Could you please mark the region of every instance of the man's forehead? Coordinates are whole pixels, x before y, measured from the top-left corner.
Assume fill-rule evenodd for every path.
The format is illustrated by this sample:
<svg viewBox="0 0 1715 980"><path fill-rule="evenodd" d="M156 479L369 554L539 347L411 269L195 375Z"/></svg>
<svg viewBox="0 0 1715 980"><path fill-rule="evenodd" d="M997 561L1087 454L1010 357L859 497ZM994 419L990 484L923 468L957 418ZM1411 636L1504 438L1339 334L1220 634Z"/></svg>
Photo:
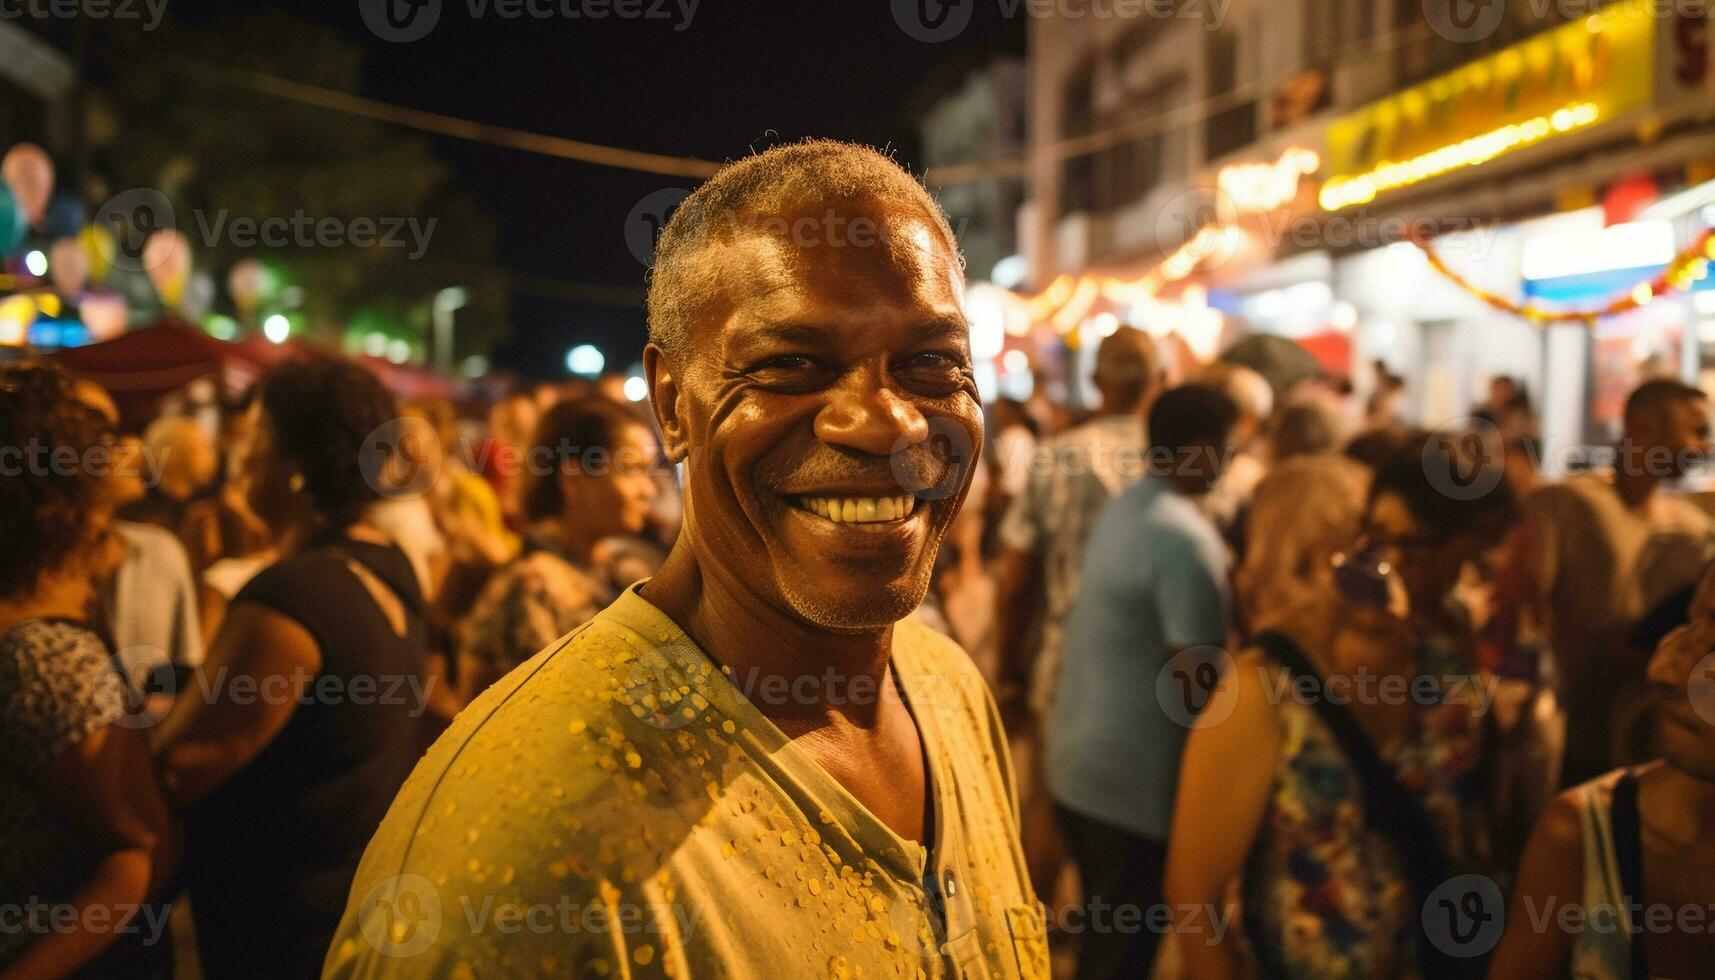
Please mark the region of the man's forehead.
<svg viewBox="0 0 1715 980"><path fill-rule="evenodd" d="M705 312L722 322L737 314L744 320L790 319L805 303L855 310L885 306L922 308L926 317L962 310L962 273L955 248L928 218L903 214L881 222L876 212L818 212L801 207L794 216L778 214L746 222L736 231L708 243L702 256L711 293Z"/></svg>

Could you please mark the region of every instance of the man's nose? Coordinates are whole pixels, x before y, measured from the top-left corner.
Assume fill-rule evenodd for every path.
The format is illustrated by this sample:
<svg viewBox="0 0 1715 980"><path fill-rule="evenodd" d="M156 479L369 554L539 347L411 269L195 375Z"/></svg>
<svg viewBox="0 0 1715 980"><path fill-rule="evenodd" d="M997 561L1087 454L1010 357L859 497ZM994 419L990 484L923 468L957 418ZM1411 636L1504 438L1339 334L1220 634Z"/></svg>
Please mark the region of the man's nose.
<svg viewBox="0 0 1715 980"><path fill-rule="evenodd" d="M815 418L815 431L818 438L828 444L845 446L878 456L888 456L907 446L921 443L928 437L929 426L921 412L908 400L900 396L875 377L859 374L832 390L828 403Z"/></svg>

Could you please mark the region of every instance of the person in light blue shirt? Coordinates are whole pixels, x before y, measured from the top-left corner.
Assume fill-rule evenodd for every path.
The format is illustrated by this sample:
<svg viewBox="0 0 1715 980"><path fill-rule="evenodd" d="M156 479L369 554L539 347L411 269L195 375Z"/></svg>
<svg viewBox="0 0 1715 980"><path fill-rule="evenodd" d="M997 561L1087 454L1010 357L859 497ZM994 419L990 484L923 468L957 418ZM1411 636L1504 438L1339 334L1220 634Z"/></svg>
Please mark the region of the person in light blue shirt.
<svg viewBox="0 0 1715 980"><path fill-rule="evenodd" d="M1087 923L1080 936L1078 978L1133 976L1146 973L1162 931L1149 925L1161 902L1161 882L1181 751L1194 713L1212 681L1178 701L1169 662L1190 679L1225 646L1230 620L1229 553L1219 534L1196 502L1220 477L1230 456L1237 407L1226 394L1208 387L1184 386L1161 395L1149 414L1149 473L1102 512L1087 544L1079 593L1068 623L1061 678L1049 731L1047 770L1061 825L1080 871Z"/></svg>

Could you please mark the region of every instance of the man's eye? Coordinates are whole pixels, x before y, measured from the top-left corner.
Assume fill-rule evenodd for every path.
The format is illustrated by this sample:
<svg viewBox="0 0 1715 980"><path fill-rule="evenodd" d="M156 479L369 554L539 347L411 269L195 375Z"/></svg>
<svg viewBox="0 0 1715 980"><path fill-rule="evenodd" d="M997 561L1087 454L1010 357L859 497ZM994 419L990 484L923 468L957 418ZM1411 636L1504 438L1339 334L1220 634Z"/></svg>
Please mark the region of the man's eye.
<svg viewBox="0 0 1715 980"><path fill-rule="evenodd" d="M919 353L911 356L905 363L905 367L935 369L958 370L965 366L962 358L950 352L931 351Z"/></svg>
<svg viewBox="0 0 1715 980"><path fill-rule="evenodd" d="M774 370L783 371L804 371L812 368L816 365L810 358L799 355L783 355L773 357L758 363L751 368L751 372L758 372Z"/></svg>

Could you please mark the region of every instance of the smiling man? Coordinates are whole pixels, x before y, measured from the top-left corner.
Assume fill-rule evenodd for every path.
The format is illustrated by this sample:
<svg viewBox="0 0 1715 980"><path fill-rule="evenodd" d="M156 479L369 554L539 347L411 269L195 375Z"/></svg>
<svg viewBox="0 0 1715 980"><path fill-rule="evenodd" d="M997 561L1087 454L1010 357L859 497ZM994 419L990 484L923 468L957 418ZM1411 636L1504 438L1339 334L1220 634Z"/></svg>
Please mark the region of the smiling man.
<svg viewBox="0 0 1715 980"><path fill-rule="evenodd" d="M466 711L417 768L365 855L327 970L330 976L578 974L596 976L1047 976L1045 928L1018 847L1015 794L1002 731L988 692L963 650L905 617L924 599L939 542L967 491L983 429L970 362L958 247L938 207L914 179L872 149L812 141L773 149L728 167L682 204L658 243L645 364L664 451L685 473L685 529L659 575L631 588L605 612L504 678Z"/></svg>

